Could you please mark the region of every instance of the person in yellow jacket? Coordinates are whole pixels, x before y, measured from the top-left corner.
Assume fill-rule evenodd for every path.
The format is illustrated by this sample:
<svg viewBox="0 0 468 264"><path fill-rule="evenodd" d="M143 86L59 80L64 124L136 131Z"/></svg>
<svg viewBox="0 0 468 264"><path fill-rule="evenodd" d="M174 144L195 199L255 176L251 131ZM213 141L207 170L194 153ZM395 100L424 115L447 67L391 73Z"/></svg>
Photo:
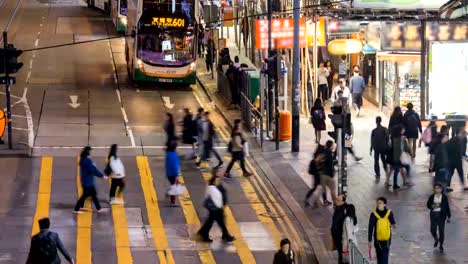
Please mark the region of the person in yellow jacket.
<svg viewBox="0 0 468 264"><path fill-rule="evenodd" d="M377 264L388 264L389 255L391 242L391 228L396 229L396 223L394 217L393 212L386 208L387 203L387 199L384 197L379 197L377 200L377 206L376 210L371 213L369 220L368 231L369 253L371 252L372 244L372 240L374 240L374 244L375 250L377 257Z"/></svg>

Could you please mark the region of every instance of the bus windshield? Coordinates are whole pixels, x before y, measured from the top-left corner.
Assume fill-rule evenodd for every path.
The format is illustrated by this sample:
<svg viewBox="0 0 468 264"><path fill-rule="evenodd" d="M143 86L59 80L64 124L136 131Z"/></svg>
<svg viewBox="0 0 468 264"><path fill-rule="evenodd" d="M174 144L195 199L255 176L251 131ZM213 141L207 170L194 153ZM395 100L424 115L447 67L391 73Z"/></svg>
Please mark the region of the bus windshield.
<svg viewBox="0 0 468 264"><path fill-rule="evenodd" d="M152 26L149 30L140 30L143 31L137 35L137 57L141 59L142 61L151 65L160 66L184 66L194 61L194 36L193 31L169 30L158 30Z"/></svg>

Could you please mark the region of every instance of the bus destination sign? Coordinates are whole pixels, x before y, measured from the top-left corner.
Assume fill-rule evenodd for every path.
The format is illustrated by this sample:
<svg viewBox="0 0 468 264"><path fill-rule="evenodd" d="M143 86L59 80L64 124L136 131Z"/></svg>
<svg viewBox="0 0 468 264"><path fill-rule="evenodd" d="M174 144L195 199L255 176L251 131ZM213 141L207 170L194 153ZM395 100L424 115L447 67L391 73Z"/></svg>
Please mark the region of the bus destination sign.
<svg viewBox="0 0 468 264"><path fill-rule="evenodd" d="M152 20L151 25L155 26L168 27L174 27L181 28L185 27L185 19L183 18L163 17L153 17Z"/></svg>

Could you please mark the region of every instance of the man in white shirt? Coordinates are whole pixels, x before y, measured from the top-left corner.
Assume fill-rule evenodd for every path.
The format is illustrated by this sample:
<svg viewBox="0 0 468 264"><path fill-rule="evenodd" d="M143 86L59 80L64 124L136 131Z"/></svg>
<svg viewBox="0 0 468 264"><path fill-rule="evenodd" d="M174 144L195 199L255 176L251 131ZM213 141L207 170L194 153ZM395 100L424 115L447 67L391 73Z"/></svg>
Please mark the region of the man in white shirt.
<svg viewBox="0 0 468 264"><path fill-rule="evenodd" d="M337 99L338 99L338 91L343 91L343 97L348 98L348 101L350 101L350 90L346 85L346 80L342 78L342 79L339 80L339 85L336 87L334 89L332 93L332 97L331 99L334 104Z"/></svg>
<svg viewBox="0 0 468 264"><path fill-rule="evenodd" d="M322 99L322 102L325 102L327 99L328 101L328 80L327 78L329 75L330 74L327 68L325 67L323 62L322 61L319 65L318 74L317 72L318 84L318 97Z"/></svg>

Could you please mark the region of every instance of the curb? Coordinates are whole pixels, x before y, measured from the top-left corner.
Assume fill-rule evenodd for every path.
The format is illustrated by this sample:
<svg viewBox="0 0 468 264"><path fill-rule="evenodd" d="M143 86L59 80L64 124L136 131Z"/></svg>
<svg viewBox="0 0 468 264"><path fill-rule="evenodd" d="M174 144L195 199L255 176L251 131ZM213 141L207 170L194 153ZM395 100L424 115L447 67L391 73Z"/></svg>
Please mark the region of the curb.
<svg viewBox="0 0 468 264"><path fill-rule="evenodd" d="M307 216L303 211L303 209L297 201L292 198L293 196L289 189L284 184L282 181L270 167L261 155L261 151L259 151L256 144L255 151L251 154L259 154L257 155L251 155L251 159L256 163L265 175L267 179L277 191L279 195L296 219L300 227L304 233L308 243L311 245L313 254L312 258L312 263L330 263L334 261L330 256L326 247L322 241L316 238L320 237L319 233ZM222 117L231 129L232 125L225 113L215 104L216 110ZM210 101L214 102L212 97L201 80L197 77L197 81Z"/></svg>

